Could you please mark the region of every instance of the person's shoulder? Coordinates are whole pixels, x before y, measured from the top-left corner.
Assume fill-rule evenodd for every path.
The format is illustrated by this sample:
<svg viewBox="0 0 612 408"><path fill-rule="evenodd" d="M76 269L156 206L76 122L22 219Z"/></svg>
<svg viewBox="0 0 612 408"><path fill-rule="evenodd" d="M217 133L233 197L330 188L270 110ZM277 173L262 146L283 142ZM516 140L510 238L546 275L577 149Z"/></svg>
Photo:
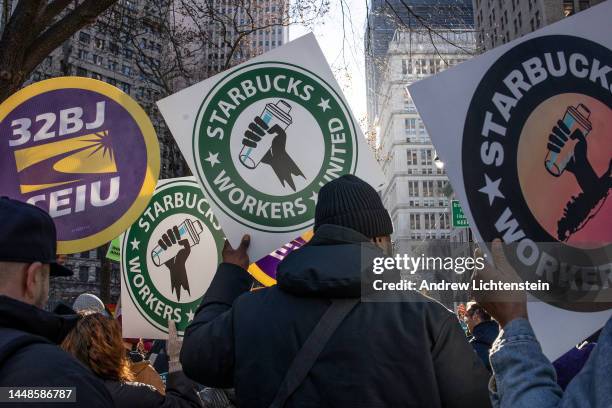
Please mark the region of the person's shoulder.
<svg viewBox="0 0 612 408"><path fill-rule="evenodd" d="M148 384L138 382L134 382L105 381L104 384L109 392L112 396L117 406L142 407L154 407L159 405L164 401L164 396L158 392L156 388Z"/></svg>
<svg viewBox="0 0 612 408"><path fill-rule="evenodd" d="M17 372L23 370L26 377L30 377L39 373L45 372L44 376L50 374L46 370L53 373L55 377L60 376L66 372L78 372L89 373L91 372L73 357L54 344L45 342L36 342L24 346L14 352L12 356L5 361L3 368L11 367L12 372ZM35 366L36 370L32 371Z"/></svg>
<svg viewBox="0 0 612 408"><path fill-rule="evenodd" d="M102 382L86 367L73 357L52 343L39 342L27 345L14 353L10 358L5 361L2 367L0 377L3 385L43 387L75 387L78 400L94 407L112 406L112 401Z"/></svg>

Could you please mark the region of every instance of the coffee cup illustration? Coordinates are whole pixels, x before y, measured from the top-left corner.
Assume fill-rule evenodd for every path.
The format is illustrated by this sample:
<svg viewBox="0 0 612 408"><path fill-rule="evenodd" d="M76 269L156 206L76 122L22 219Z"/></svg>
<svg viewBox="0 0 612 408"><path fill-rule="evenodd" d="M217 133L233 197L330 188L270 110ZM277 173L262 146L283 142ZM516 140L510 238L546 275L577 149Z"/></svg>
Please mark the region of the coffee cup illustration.
<svg viewBox="0 0 612 408"><path fill-rule="evenodd" d="M592 129L592 125L589 120L591 112L586 106L580 103L577 107L569 106L566 111L562 121L569 130L569 135L573 134L576 129L580 130L585 138ZM569 143L565 143L558 153L549 149L545 159L545 166L548 172L555 177L559 177L564 171L568 163L573 157L574 153L573 149L573 145Z"/></svg>
<svg viewBox="0 0 612 408"><path fill-rule="evenodd" d="M192 247L200 242L200 235L203 230L202 223L198 220L194 220L186 219L177 227L180 235L180 240L186 240L189 242L189 246ZM160 266L174 258L183 247L180 245L173 245L165 249L163 249L160 245L156 245L151 252L151 259L156 266Z"/></svg>
<svg viewBox="0 0 612 408"><path fill-rule="evenodd" d="M276 104L267 103L260 117L263 121L270 128L276 125L280 126L285 131L292 123L292 118L289 114L291 110L291 106L283 100L279 100ZM257 147L243 146L239 154L239 159L242 164L249 169L253 169L257 167L271 147L274 139L271 135L266 135L257 143Z"/></svg>

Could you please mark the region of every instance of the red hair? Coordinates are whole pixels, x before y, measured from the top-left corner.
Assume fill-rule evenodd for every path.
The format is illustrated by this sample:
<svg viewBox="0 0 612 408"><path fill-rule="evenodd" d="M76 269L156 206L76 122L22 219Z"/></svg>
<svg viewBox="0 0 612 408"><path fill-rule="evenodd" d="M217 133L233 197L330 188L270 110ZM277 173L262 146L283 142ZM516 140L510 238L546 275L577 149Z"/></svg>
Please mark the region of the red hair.
<svg viewBox="0 0 612 408"><path fill-rule="evenodd" d="M121 330L118 323L99 313L82 312L76 327L68 334L61 344L61 348L71 354L87 366L99 377L103 379L122 382L133 381L134 376L130 368L130 363L126 356L121 335Z"/></svg>

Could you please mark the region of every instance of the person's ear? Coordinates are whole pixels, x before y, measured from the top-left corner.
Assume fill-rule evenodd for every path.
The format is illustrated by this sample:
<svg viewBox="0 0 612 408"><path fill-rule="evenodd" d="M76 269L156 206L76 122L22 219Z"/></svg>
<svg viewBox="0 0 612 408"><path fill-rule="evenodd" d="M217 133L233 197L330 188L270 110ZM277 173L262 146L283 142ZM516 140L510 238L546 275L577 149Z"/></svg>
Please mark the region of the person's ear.
<svg viewBox="0 0 612 408"><path fill-rule="evenodd" d="M26 266L25 274L24 289L24 296L28 301L32 301L36 299L40 290L40 287L43 283L43 281L46 277L44 273L43 266L42 262L34 262Z"/></svg>

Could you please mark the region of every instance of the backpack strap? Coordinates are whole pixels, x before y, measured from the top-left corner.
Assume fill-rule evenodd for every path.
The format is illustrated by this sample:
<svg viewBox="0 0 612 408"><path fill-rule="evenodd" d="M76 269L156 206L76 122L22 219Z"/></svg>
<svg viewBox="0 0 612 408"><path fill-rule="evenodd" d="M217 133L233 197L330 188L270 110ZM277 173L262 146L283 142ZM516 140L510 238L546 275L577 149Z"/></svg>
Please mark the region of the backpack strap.
<svg viewBox="0 0 612 408"><path fill-rule="evenodd" d="M18 330L10 328L0 328L0 367L2 367L6 361L21 349L32 344L43 343L50 343L49 341L42 337L34 335Z"/></svg>
<svg viewBox="0 0 612 408"><path fill-rule="evenodd" d="M274 399L269 408L282 408L289 398L303 382L325 346L337 328L359 301L358 297L349 299L334 299L304 343L294 358L280 386Z"/></svg>

